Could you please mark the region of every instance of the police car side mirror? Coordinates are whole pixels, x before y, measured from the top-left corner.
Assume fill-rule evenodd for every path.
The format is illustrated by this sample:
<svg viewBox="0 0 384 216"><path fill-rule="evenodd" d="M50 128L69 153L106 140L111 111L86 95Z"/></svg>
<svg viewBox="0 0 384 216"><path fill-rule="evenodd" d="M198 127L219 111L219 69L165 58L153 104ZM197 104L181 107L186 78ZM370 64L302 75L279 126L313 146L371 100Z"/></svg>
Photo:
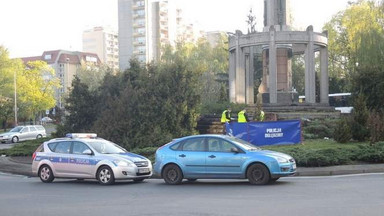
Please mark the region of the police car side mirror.
<svg viewBox="0 0 384 216"><path fill-rule="evenodd" d="M85 149L87 150L84 150L82 154L87 155L93 155L92 151L89 149Z"/></svg>

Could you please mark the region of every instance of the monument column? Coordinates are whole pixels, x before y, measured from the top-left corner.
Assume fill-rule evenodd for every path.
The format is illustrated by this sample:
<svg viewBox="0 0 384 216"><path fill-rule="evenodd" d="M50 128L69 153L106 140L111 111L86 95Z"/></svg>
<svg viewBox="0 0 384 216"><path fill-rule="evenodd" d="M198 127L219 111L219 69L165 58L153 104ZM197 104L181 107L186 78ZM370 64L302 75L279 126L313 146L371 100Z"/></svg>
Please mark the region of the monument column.
<svg viewBox="0 0 384 216"><path fill-rule="evenodd" d="M235 86L236 70L236 51L231 51L229 57L229 94L230 102L232 103L236 103L236 93Z"/></svg>
<svg viewBox="0 0 384 216"><path fill-rule="evenodd" d="M307 28L307 32L309 39L305 52L305 99L306 103L316 103L316 83L315 74L314 51L313 32L313 28L314 27L310 26Z"/></svg>
<svg viewBox="0 0 384 216"><path fill-rule="evenodd" d="M249 48L249 66L247 69L247 81L246 86L247 84L246 92L246 96L247 96L246 100L246 104L254 104L254 47L252 46L250 47Z"/></svg>
<svg viewBox="0 0 384 216"><path fill-rule="evenodd" d="M270 35L269 52L269 99L271 104L276 104L277 102L277 53L275 39L275 30L274 26L271 26L269 31Z"/></svg>
<svg viewBox="0 0 384 216"><path fill-rule="evenodd" d="M320 51L320 68L321 72L320 83L320 103L324 104L329 105L329 100L328 96L329 92L329 85L328 66L328 51L327 47L322 47Z"/></svg>

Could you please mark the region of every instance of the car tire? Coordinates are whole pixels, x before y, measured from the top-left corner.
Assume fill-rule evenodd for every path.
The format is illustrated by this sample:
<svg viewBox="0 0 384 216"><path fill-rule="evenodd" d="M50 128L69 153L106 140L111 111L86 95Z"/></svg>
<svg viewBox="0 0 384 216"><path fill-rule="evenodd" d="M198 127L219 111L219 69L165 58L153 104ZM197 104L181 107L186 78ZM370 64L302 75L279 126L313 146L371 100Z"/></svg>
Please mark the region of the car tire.
<svg viewBox="0 0 384 216"><path fill-rule="evenodd" d="M270 174L268 168L261 164L252 164L247 170L247 177L250 183L256 185L264 185L268 183L270 179Z"/></svg>
<svg viewBox="0 0 384 216"><path fill-rule="evenodd" d="M165 167L163 171L163 178L166 183L172 185L176 185L181 183L183 179L183 175L181 170L178 166L174 164L170 164Z"/></svg>
<svg viewBox="0 0 384 216"><path fill-rule="evenodd" d="M36 137L36 139L38 139L42 138L42 135L40 134L39 133Z"/></svg>
<svg viewBox="0 0 384 216"><path fill-rule="evenodd" d="M144 181L145 178L140 178L136 179L133 179L134 182L140 182Z"/></svg>
<svg viewBox="0 0 384 216"><path fill-rule="evenodd" d="M16 136L14 136L13 138L12 136L11 142L13 143L17 143L19 140L20 139Z"/></svg>
<svg viewBox="0 0 384 216"><path fill-rule="evenodd" d="M109 185L114 184L115 180L113 172L111 168L107 166L103 166L99 168L97 174L97 179L101 185Z"/></svg>
<svg viewBox="0 0 384 216"><path fill-rule="evenodd" d="M54 180L54 176L51 168L49 167L51 166L46 165L42 165L39 170L38 174L42 182L47 183L49 183L53 181Z"/></svg>
<svg viewBox="0 0 384 216"><path fill-rule="evenodd" d="M194 182L198 179L193 179L189 178L191 179L187 179L188 182Z"/></svg>

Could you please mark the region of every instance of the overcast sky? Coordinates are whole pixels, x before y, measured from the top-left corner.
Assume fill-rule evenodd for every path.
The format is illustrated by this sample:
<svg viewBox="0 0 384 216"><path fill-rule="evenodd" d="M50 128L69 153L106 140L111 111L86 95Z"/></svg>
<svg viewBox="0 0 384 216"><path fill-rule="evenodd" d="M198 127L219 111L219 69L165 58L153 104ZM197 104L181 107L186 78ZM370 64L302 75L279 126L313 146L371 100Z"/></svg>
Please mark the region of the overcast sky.
<svg viewBox="0 0 384 216"><path fill-rule="evenodd" d="M81 51L82 47L82 32L87 29L97 26L110 26L117 30L117 0L4 0L0 0L0 44L6 47L10 52L11 57L19 57L36 56L41 55L44 51L61 49L77 51ZM257 18L258 30L260 30L263 23L263 0L176 0L189 20L197 23L200 28L206 31L214 31L218 30L235 32L236 28L246 32L246 25L245 20L250 8L254 8L253 9ZM294 27L304 30L309 25L313 24L315 31L320 31L324 23L330 20L331 16L339 11L345 9L349 0L291 0L291 7L294 19Z"/></svg>

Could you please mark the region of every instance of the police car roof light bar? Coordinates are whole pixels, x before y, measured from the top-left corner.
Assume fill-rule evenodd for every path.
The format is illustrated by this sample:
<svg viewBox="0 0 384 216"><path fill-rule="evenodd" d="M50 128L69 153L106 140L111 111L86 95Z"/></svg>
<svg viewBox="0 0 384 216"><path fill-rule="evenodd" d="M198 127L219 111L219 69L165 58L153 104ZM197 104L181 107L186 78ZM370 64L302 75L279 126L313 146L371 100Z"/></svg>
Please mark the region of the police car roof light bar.
<svg viewBox="0 0 384 216"><path fill-rule="evenodd" d="M97 136L97 134L95 133L69 133L65 135L67 136L66 137L74 139L75 138L96 138Z"/></svg>

